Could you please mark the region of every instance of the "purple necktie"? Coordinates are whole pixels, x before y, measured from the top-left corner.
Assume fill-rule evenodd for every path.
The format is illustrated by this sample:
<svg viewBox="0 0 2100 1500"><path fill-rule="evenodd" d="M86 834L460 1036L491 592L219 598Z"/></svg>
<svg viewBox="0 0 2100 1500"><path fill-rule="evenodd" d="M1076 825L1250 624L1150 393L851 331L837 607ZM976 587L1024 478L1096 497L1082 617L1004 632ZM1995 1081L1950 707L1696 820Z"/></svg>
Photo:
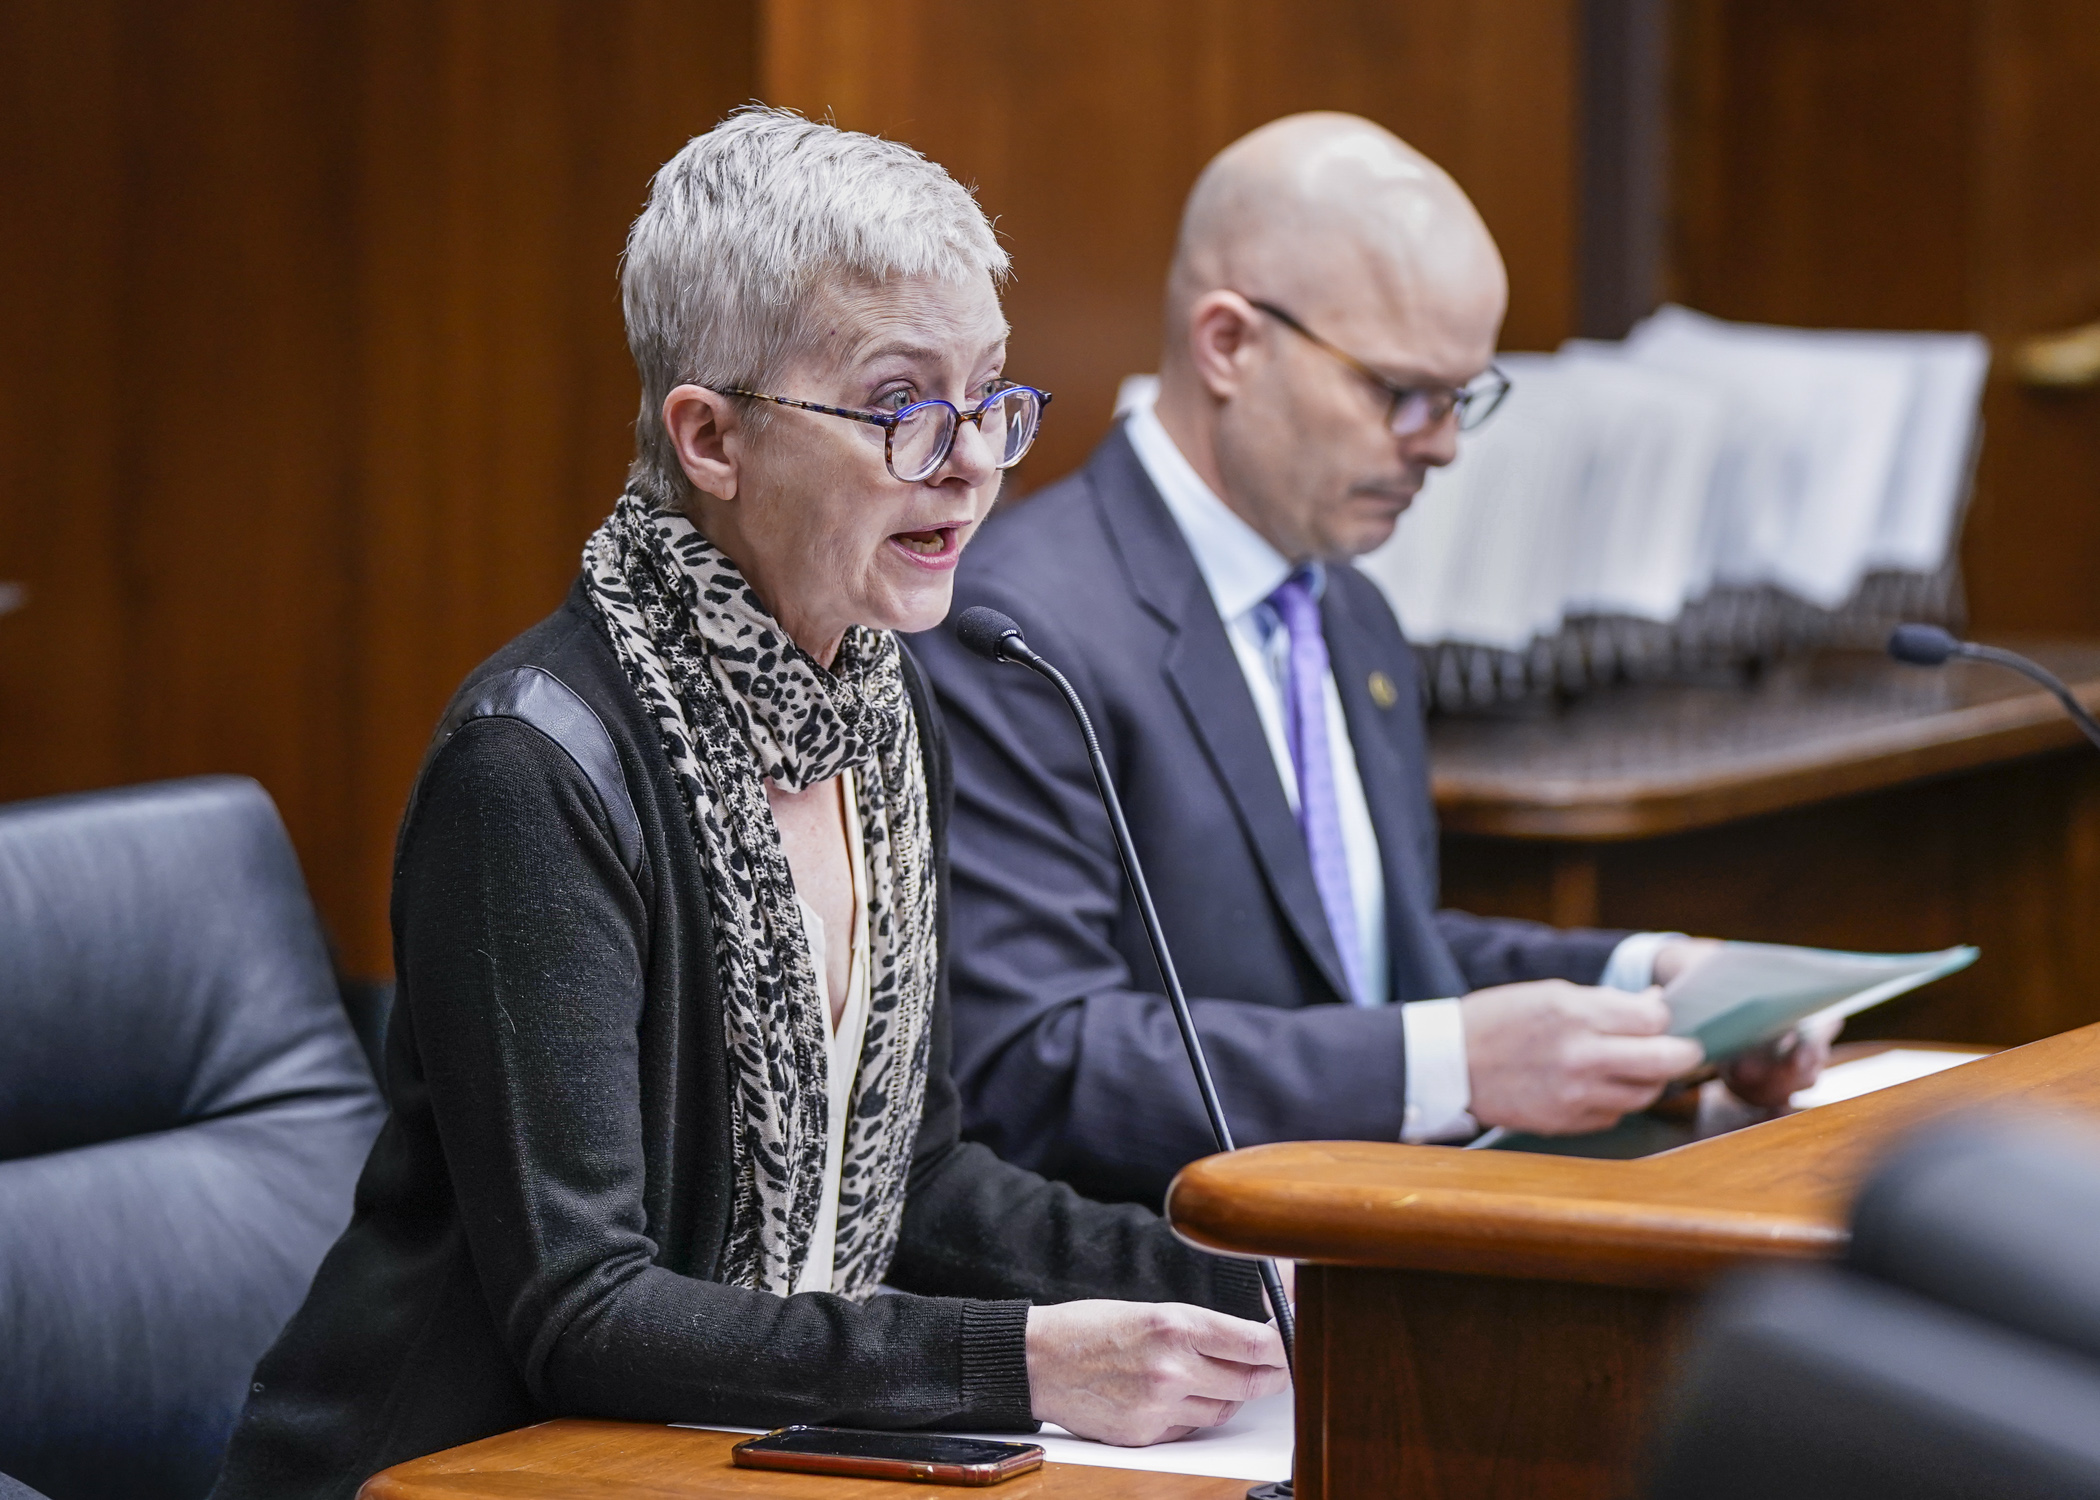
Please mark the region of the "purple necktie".
<svg viewBox="0 0 2100 1500"><path fill-rule="evenodd" d="M1326 713L1325 684L1330 670L1312 571L1302 567L1267 597L1289 635L1289 649L1285 699L1286 736L1298 784L1298 819L1308 851L1313 876L1349 987L1349 999L1356 1004L1373 1003L1366 993L1354 902L1342 832Z"/></svg>

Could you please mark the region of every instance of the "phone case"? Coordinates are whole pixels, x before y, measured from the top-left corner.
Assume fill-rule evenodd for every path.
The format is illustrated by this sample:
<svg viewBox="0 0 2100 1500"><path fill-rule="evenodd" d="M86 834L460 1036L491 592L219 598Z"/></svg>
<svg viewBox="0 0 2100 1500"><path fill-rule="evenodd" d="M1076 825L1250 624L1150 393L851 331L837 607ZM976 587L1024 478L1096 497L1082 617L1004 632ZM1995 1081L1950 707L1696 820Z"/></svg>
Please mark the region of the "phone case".
<svg viewBox="0 0 2100 1500"><path fill-rule="evenodd" d="M855 1456L796 1453L751 1449L760 1439L754 1437L732 1447L732 1462L739 1466L809 1473L975 1487L991 1486L1040 1467L1044 1459L1043 1449L1029 1444L1029 1450L996 1463L970 1465Z"/></svg>

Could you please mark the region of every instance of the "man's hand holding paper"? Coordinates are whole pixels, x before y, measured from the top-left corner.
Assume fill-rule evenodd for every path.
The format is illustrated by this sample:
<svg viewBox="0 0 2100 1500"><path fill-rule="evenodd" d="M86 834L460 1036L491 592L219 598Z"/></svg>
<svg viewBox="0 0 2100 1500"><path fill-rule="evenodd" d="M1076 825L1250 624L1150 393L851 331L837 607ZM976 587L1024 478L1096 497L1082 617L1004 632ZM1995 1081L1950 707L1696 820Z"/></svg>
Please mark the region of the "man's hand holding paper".
<svg viewBox="0 0 2100 1500"><path fill-rule="evenodd" d="M1978 950L1965 946L1921 954L1869 954L1745 942L1726 942L1667 980L1663 995L1671 1013L1670 1034L1698 1041L1707 1059L1723 1064L1775 1046L1811 1020L1832 1032L1847 1017L1970 965Z"/></svg>
<svg viewBox="0 0 2100 1500"><path fill-rule="evenodd" d="M1637 993L1549 980L1477 990L1460 1002L1473 1095L1471 1113L1481 1123L1542 1137L1601 1131L1654 1103L1668 1085L1713 1062L1732 1094L1748 1105L1774 1110L1817 1081L1845 1017L1962 968L1975 959L1972 947L1925 954L1868 954L1680 937L1658 949L1653 967L1654 986Z"/></svg>
<svg viewBox="0 0 2100 1500"><path fill-rule="evenodd" d="M1721 1071L1725 1085L1740 1101L1761 1109L1783 1108L1794 1093L1812 1086L1829 1060L1831 1046L1842 1027L1842 1016L1815 1016L1767 1043L1730 1059ZM1655 982L1667 990L1730 945L1716 939L1681 938L1662 947L1652 968Z"/></svg>
<svg viewBox="0 0 2100 1500"><path fill-rule="evenodd" d="M1843 1017L1825 1014L1813 1016L1774 1041L1734 1058L1722 1070L1722 1077L1729 1091L1746 1104L1773 1111L1785 1107L1794 1094L1814 1086L1829 1061L1831 1048L1843 1024Z"/></svg>
<svg viewBox="0 0 2100 1500"><path fill-rule="evenodd" d="M1542 1135L1576 1134L1608 1129L1624 1115L1648 1108L1671 1081L1698 1068L1705 1057L1697 1042L1669 1034L1672 1016L1659 987L1636 992L1543 979L1473 991L1461 1001L1474 1118L1487 1125Z"/></svg>

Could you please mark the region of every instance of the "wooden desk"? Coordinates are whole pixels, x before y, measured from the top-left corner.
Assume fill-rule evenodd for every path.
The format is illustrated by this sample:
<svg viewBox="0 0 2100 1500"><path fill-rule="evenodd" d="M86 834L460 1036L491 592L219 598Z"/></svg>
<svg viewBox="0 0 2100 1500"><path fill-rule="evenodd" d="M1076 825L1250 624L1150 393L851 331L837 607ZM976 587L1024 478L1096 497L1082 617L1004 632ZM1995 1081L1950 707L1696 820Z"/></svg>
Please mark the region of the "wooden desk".
<svg viewBox="0 0 2100 1500"><path fill-rule="evenodd" d="M871 1500L962 1493L913 1483L796 1475L736 1468L728 1453L741 1436L636 1423L566 1419L536 1425L398 1465L373 1477L359 1490L359 1500L666 1500ZM1004 1483L989 1492L1008 1500L1243 1500L1249 1481L1167 1475L1048 1462L1039 1471Z"/></svg>
<svg viewBox="0 0 2100 1500"><path fill-rule="evenodd" d="M1870 1164L1910 1129L1959 1109L1996 1105L2071 1118L2090 1127L2100 1116L2100 1026L2092 1026L1889 1089L1643 1159L1614 1161L1366 1143L1303 1143L1255 1148L1191 1164L1171 1188L1168 1211L1180 1233L1213 1249L1299 1259L1297 1500L1405 1494L1452 1500L1601 1500L1635 1493L1639 1460L1678 1326L1697 1292L1725 1269L1751 1262L1828 1259L1844 1247L1847 1205Z"/></svg>
<svg viewBox="0 0 2100 1500"><path fill-rule="evenodd" d="M1648 927L1836 947L1918 951L1975 941L1984 951L1976 969L1861 1019L1849 1034L2018 1044L2100 1019L2100 993L2082 981L2100 970L2100 761L2048 695L2011 672L1968 662L1921 670L1874 653L1830 652L1778 664L1754 683L1622 687L1569 704L1434 721L1431 730L1435 796L1444 833L1444 898L1455 907L1581 925ZM2100 707L2100 643L2006 639L2068 679L2089 705Z"/></svg>

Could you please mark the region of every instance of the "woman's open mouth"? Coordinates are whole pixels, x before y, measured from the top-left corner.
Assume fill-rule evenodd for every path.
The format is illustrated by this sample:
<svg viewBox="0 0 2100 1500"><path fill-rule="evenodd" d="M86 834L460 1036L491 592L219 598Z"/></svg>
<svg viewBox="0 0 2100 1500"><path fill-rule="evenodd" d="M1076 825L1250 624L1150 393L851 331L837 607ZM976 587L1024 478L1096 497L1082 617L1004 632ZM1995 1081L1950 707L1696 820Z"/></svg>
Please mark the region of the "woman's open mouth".
<svg viewBox="0 0 2100 1500"><path fill-rule="evenodd" d="M961 552L961 526L950 524L931 528L895 533L888 538L889 543L918 565L943 570L953 567Z"/></svg>

